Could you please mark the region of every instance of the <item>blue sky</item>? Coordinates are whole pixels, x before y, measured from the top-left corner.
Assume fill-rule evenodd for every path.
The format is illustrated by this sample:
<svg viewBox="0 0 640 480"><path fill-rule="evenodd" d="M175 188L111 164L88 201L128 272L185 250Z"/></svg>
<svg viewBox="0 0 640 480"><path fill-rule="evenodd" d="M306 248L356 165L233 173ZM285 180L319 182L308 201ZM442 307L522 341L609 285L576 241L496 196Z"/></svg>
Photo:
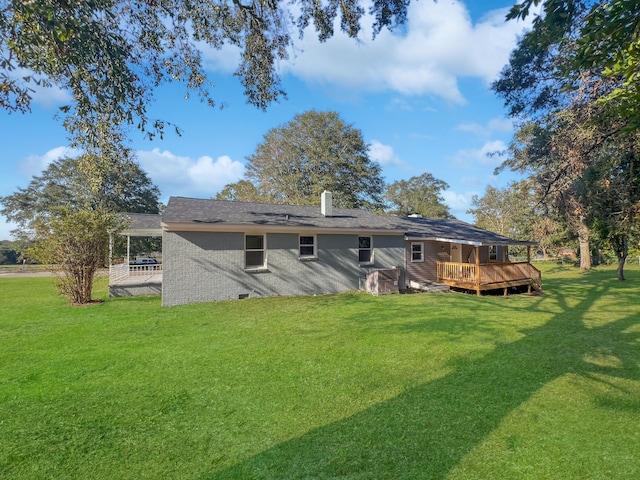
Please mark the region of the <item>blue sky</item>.
<svg viewBox="0 0 640 480"><path fill-rule="evenodd" d="M321 45L311 33L298 43L289 60L278 65L288 97L269 107L266 113L246 104L239 81L232 76L238 53L232 48L205 52L205 63L215 85L213 97L226 105L223 109L207 107L194 98L185 101L183 85L167 85L157 91L149 115L176 123L183 132L179 137L169 130L165 138L148 141L133 129L130 144L137 152L139 162L160 189L165 203L171 195L208 198L243 176L246 161L269 129L286 123L297 114L311 109L338 112L343 120L361 130L370 147L370 157L380 163L387 183L428 172L450 185L443 197L454 215L461 220L473 221L466 211L474 194L482 195L488 185L503 187L516 178L511 172L492 175L500 159L487 157L486 153L504 148L514 134L511 122L506 119L502 102L488 88L501 70L526 23L503 21L514 0L416 1L411 4L408 23L395 33L383 32L372 42L369 26L365 26L358 43L340 34ZM31 113L24 115L0 112L2 150L0 184L0 197L24 187L54 159L75 153L68 149L67 134L55 116L58 107L70 101L68 93L58 90L39 91ZM9 239L12 226L0 215L0 239Z"/></svg>

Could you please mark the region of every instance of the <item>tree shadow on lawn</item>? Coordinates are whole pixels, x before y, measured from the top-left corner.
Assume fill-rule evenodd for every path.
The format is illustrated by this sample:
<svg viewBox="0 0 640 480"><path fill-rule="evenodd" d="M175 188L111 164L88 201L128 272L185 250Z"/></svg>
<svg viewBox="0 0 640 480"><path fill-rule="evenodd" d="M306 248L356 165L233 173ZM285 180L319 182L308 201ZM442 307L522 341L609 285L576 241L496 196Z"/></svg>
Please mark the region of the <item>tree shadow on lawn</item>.
<svg viewBox="0 0 640 480"><path fill-rule="evenodd" d="M638 316L621 313L617 319L601 325L588 325L585 316L602 295L614 295L622 301L625 295L633 295L634 290L616 286L613 282L599 282L597 286L565 285L553 293L556 302L552 318L542 326L522 331L525 337L514 342L499 345L491 352L473 362L468 362L441 378L409 390L394 398L352 416L276 446L227 469L205 475L207 480L281 478L371 478L442 479L470 452L484 440L511 413L547 384L567 374L575 374L598 379L603 375L640 380L637 360L640 354L637 342L640 331L630 328L639 324ZM603 349L618 359L618 368L599 366L586 360ZM541 304L519 304L523 314Z"/></svg>

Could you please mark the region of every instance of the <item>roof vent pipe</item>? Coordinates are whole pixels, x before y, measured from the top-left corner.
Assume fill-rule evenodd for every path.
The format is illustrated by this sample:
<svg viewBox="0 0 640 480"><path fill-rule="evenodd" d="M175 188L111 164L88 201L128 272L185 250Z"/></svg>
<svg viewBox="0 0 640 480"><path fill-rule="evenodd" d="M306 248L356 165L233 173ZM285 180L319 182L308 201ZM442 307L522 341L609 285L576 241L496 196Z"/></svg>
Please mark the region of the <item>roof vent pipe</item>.
<svg viewBox="0 0 640 480"><path fill-rule="evenodd" d="M332 217L332 193L325 190L321 195L321 214L326 217Z"/></svg>

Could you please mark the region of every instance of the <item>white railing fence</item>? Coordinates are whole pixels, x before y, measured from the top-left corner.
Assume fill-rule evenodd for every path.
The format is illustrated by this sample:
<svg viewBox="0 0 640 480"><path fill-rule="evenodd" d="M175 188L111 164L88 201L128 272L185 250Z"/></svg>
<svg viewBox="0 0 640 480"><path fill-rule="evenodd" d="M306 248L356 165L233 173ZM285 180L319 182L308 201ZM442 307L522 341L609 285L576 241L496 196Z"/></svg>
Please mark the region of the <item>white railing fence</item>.
<svg viewBox="0 0 640 480"><path fill-rule="evenodd" d="M126 279L129 275L128 265L123 263L124 264L120 264L110 265L109 270L109 275L110 283L115 283L122 280Z"/></svg>
<svg viewBox="0 0 640 480"><path fill-rule="evenodd" d="M110 265L109 270L110 284L125 280L133 276L151 276L163 273L162 272L162 264L138 265L131 265L125 263L121 264Z"/></svg>
<svg viewBox="0 0 640 480"><path fill-rule="evenodd" d="M162 264L151 264L147 265L129 265L129 275L131 276L152 275L157 274L162 272Z"/></svg>

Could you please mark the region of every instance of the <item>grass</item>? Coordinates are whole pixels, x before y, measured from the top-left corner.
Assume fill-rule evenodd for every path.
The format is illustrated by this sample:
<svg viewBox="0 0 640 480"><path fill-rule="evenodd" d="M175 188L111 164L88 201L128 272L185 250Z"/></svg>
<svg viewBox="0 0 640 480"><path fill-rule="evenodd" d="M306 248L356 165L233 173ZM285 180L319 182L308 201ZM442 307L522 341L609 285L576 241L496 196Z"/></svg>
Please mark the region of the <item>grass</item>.
<svg viewBox="0 0 640 480"><path fill-rule="evenodd" d="M55 294L51 278L0 278L0 479L90 478L95 479L190 479L207 480L289 478L312 479L633 479L640 470L640 269L629 267L626 282L615 281L615 270L608 268L582 273L570 267L546 266L543 272L546 295L498 297L457 294L429 294L376 297L358 293L330 296L262 299L162 308L158 297L121 298L88 307L71 307ZM106 298L106 279L98 283L99 294Z"/></svg>

